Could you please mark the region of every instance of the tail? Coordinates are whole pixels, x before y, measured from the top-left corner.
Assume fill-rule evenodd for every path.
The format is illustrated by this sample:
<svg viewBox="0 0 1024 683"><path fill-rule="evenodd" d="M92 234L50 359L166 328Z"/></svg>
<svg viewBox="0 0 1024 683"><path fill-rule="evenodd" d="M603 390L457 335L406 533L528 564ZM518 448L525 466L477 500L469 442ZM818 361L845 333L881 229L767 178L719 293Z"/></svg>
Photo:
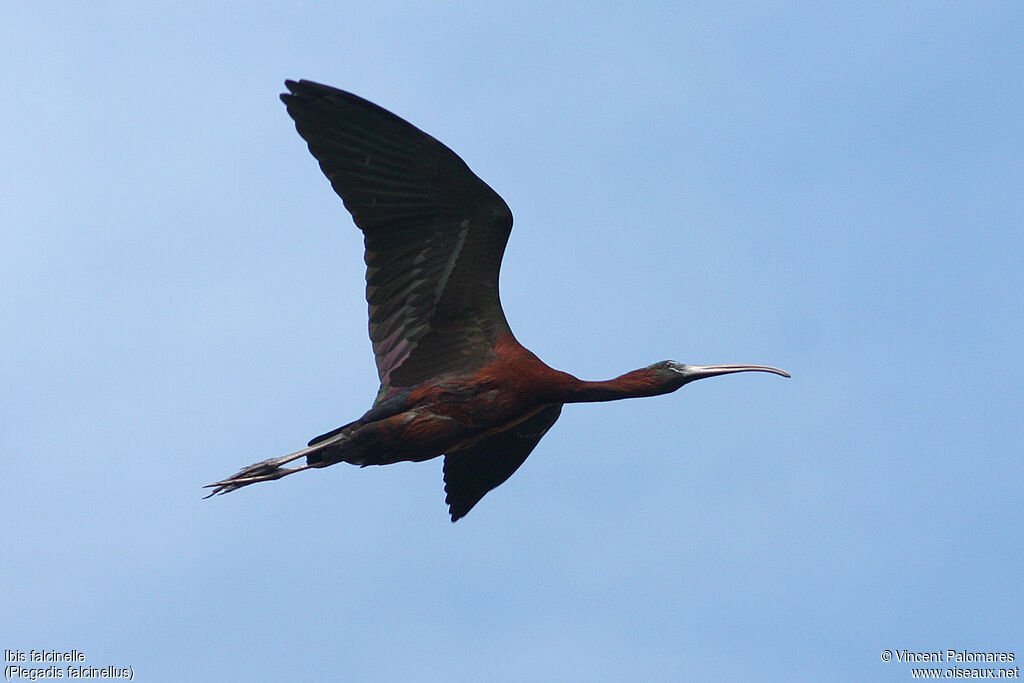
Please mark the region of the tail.
<svg viewBox="0 0 1024 683"><path fill-rule="evenodd" d="M307 448L297 452L305 454L309 467L323 467L343 461L347 461L359 464L342 455L343 448L349 441L352 433L363 421L357 420L316 437L309 441Z"/></svg>

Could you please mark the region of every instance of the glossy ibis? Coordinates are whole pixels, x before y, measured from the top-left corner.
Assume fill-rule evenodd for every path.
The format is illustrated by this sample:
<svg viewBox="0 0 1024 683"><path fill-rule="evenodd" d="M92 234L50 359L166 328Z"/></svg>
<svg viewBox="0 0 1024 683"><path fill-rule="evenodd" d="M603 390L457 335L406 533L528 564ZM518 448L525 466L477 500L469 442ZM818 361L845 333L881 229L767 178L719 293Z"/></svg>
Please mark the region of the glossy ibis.
<svg viewBox="0 0 1024 683"><path fill-rule="evenodd" d="M558 418L564 403L606 401L671 393L693 380L736 372L763 371L789 377L784 370L760 365L689 365L673 361L660 362L607 381L583 381L546 365L514 339L499 300L499 268L514 219L506 203L446 146L389 111L350 93L305 80L285 82L289 92L280 95L300 134L364 235L369 329L381 386L372 407L359 419L312 440L306 448L244 468L235 475L211 485L213 495L309 469L345 462L362 466L426 460L443 455L446 502L453 522L463 516L488 492L512 475ZM298 458L306 458L302 466L283 467Z"/></svg>

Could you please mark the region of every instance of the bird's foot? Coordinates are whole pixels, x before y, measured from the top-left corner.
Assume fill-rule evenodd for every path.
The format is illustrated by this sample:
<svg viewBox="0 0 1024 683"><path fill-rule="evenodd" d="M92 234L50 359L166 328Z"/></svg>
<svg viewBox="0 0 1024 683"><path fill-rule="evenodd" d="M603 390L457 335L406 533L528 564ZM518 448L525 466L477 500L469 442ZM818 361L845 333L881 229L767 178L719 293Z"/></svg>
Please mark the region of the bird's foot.
<svg viewBox="0 0 1024 683"><path fill-rule="evenodd" d="M234 475L223 480L204 486L204 488L213 488L212 492L204 498L227 493L248 485L259 482L275 480L302 470L308 469L312 466L307 464L296 467L283 467L283 465L300 457L309 449L303 449L303 451L259 462L244 468Z"/></svg>

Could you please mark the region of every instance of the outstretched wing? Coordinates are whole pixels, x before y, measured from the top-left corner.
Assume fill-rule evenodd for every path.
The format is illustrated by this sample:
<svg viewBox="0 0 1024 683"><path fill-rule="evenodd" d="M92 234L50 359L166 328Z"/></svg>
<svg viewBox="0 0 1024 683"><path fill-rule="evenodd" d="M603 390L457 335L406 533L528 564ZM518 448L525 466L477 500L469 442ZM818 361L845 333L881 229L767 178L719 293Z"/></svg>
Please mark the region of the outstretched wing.
<svg viewBox="0 0 1024 683"><path fill-rule="evenodd" d="M476 176L458 156L440 142L390 112L352 94L305 80L285 82L289 92L280 96L314 157L364 234L369 330L381 384L378 402L390 395L393 388L409 387L442 374L474 371L493 358L494 341L509 330L498 297L498 277L502 257L512 224L512 214L502 198Z"/></svg>
<svg viewBox="0 0 1024 683"><path fill-rule="evenodd" d="M446 501L453 522L467 514L484 495L504 482L520 467L539 441L560 416L561 404L546 407L530 418L509 429L482 441L473 446L446 454L443 467L445 481Z"/></svg>

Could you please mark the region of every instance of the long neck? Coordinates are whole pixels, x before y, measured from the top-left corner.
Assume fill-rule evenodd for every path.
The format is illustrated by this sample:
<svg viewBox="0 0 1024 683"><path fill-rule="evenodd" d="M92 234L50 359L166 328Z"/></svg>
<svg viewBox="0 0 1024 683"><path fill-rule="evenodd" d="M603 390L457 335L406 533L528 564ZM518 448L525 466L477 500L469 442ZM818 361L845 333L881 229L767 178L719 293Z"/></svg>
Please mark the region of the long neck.
<svg viewBox="0 0 1024 683"><path fill-rule="evenodd" d="M632 371L611 380L599 381L583 381L577 379L565 388L564 403L595 402L610 401L628 398L652 396L668 393L677 389L679 385L667 385L664 380L656 376L650 369L645 368Z"/></svg>

